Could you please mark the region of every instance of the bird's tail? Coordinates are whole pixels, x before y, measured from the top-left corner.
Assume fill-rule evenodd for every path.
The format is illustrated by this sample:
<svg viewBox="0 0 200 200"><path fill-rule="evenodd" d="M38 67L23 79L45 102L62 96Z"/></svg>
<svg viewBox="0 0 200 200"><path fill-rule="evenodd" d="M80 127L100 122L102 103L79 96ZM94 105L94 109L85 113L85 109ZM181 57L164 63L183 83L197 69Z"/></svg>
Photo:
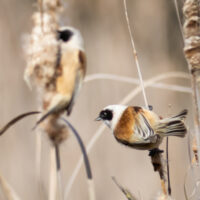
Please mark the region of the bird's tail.
<svg viewBox="0 0 200 200"><path fill-rule="evenodd" d="M169 118L167 118L160 120L159 124L156 125L156 133L161 135L162 136L171 136L184 137L187 132L187 130L186 126L184 122L184 118L185 119L188 112L186 109L185 109L177 115Z"/></svg>

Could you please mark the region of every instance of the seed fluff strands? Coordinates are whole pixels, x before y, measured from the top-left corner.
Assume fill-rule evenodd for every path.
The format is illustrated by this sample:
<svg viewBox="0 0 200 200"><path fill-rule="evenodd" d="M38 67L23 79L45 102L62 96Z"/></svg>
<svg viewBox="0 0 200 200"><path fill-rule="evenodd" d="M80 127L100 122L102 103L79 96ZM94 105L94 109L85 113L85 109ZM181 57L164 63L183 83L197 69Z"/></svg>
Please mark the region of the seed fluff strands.
<svg viewBox="0 0 200 200"><path fill-rule="evenodd" d="M58 71L57 63L59 62L59 48L60 50L59 42L56 35L58 28L59 13L61 9L60 1L47 0L43 0L43 13L37 12L33 15L33 21L34 25L28 43L26 50L27 60L27 67L25 71L24 78L28 85L31 86L33 81L40 94L41 106L44 112L48 110L52 100L56 95L56 79L59 72ZM42 129L47 132L49 136L53 143L57 144L64 140L67 136L67 131L65 126L60 123L58 119L63 112L50 116L42 125Z"/></svg>

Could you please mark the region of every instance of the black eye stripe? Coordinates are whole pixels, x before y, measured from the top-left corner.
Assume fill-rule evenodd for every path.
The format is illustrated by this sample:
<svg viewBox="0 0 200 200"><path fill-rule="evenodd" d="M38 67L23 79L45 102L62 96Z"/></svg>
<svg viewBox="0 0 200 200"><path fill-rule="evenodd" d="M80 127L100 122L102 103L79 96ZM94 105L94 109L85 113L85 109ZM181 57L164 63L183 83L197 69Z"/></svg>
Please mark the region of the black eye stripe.
<svg viewBox="0 0 200 200"><path fill-rule="evenodd" d="M101 111L100 113L100 117L104 120L112 120L113 116L113 114L111 110L106 109L106 110Z"/></svg>
<svg viewBox="0 0 200 200"><path fill-rule="evenodd" d="M58 31L58 39L64 41L65 42L69 41L73 34L73 32L69 30L64 30L62 31Z"/></svg>

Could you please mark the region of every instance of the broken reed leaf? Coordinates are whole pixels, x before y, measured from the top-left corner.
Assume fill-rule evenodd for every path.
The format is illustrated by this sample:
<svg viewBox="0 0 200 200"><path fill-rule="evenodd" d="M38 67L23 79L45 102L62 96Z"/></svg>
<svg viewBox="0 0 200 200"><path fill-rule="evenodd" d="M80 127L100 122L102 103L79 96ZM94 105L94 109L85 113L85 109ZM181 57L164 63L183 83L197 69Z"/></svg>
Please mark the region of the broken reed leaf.
<svg viewBox="0 0 200 200"><path fill-rule="evenodd" d="M88 179L92 179L92 173L90 164L89 159L87 153L85 149L85 147L81 138L79 134L76 130L71 124L72 123L68 123L70 122L64 118L61 118L67 125L71 130L75 136L81 149L81 153L82 152L85 164L86 171L87 177Z"/></svg>
<svg viewBox="0 0 200 200"><path fill-rule="evenodd" d="M14 118L10 121L3 127L0 129L0 135L1 135L5 132L12 126L19 121L28 116L33 115L39 114L42 112L38 111L30 111L32 112L27 112L19 115Z"/></svg>
<svg viewBox="0 0 200 200"><path fill-rule="evenodd" d="M81 149L81 151L83 155L84 162L87 176L88 180L88 184L89 198L90 200L94 200L96 199L95 194L94 185L93 181L92 172L89 160L86 149L85 148L84 144L79 134L69 121L64 118L61 118L71 130L75 136Z"/></svg>
<svg viewBox="0 0 200 200"><path fill-rule="evenodd" d="M134 196L133 195L129 190L120 185L117 181L115 177L112 177L112 179L113 181L122 192L128 200L136 200L138 199Z"/></svg>

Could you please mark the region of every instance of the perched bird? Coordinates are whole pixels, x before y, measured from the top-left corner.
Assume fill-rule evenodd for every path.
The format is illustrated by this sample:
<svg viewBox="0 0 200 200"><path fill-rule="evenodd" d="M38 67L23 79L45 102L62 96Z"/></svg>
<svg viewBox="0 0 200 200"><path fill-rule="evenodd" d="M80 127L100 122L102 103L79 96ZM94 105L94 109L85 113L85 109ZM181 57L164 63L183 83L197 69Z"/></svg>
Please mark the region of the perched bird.
<svg viewBox="0 0 200 200"><path fill-rule="evenodd" d="M55 83L56 87L55 95L52 100L48 106L47 112L42 116L36 124L36 126L48 117L49 115L58 113L65 110L67 111L67 115L70 115L73 106L79 92L81 88L86 71L86 58L83 46L83 40L81 35L79 31L74 28L70 27L61 27L57 32L57 38L60 44L60 48L58 53L57 72L55 79Z"/></svg>
<svg viewBox="0 0 200 200"><path fill-rule="evenodd" d="M98 121L102 120L113 132L114 136L118 142L136 149L143 150L151 150L159 147L162 141L163 137L167 136L171 136L184 137L187 131L186 127L184 123L184 118L185 120L187 114L187 110L183 110L182 112L175 116L167 118L161 119L157 114L152 111L145 109L141 107L135 107L120 105L109 105L102 110L99 115L95 120Z"/></svg>

